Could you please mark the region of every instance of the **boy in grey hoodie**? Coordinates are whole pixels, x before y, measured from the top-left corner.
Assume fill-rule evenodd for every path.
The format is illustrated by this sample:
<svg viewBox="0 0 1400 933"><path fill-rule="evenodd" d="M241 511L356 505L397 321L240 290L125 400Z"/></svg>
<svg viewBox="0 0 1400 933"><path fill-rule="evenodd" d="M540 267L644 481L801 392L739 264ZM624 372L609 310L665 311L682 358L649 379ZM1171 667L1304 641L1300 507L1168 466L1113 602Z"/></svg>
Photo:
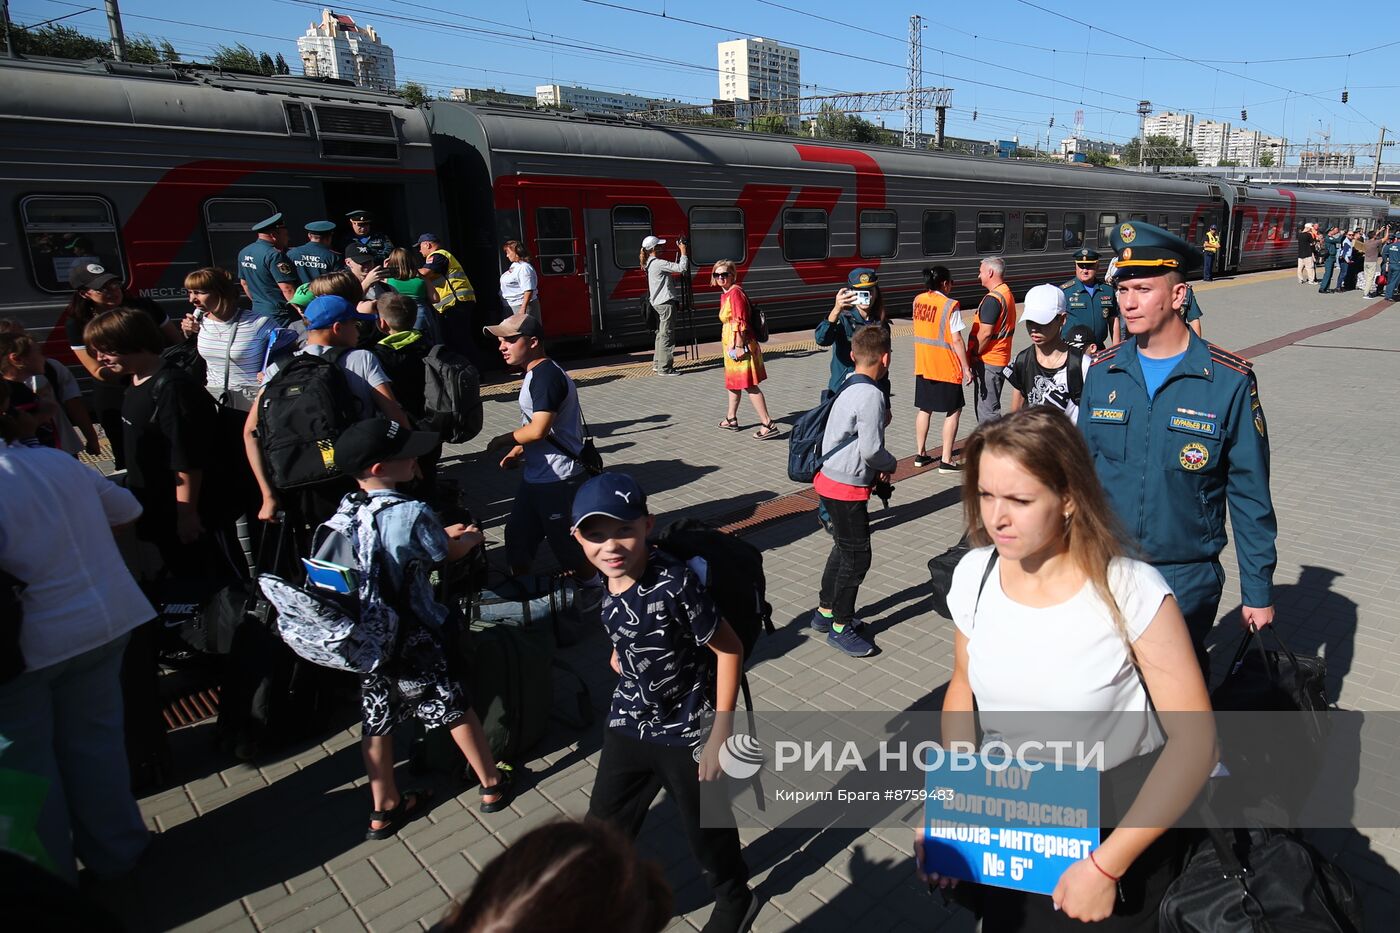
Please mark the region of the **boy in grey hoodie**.
<svg viewBox="0 0 1400 933"><path fill-rule="evenodd" d="M830 516L834 541L822 578L819 607L812 620L813 630L826 634L829 645L852 657L872 655L875 646L859 632L863 624L854 615L857 593L872 563L868 505L874 483L887 481L897 465L896 458L885 449L884 438L888 402L878 383L888 375L891 347L889 332L876 324L857 330L850 344L854 370L844 381L828 418L821 450L831 453L812 484Z"/></svg>

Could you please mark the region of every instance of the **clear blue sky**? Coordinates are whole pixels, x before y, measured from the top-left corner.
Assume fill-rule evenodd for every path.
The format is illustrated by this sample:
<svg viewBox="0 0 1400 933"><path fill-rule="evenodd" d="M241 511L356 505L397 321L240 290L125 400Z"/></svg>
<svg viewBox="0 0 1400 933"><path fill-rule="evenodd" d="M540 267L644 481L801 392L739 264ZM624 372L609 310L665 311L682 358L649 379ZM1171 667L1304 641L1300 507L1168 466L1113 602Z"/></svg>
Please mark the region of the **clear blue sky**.
<svg viewBox="0 0 1400 933"><path fill-rule="evenodd" d="M699 3L557 0L379 2L354 0L333 8L375 28L395 51L399 82L418 81L439 94L454 86L492 87L531 94L536 84L565 82L706 103L717 93L716 41L762 35L799 48L805 94L906 87L908 16L925 15L923 63L926 85L954 87L948 133L975 138L1060 139L1070 133L1081 109L1085 136L1123 142L1137 133L1136 101L1242 125L1240 109L1249 111L1245 126L1301 143L1329 133L1336 143L1374 143L1381 123L1400 133L1400 79L1391 75L1400 56L1400 29L1366 31L1353 27L1367 20L1341 15L1302 22L1290 0L1256 0L1119 5L1062 3L1058 0L985 0L954 11L944 5L841 0L715 0ZM242 42L260 51L282 52L296 71L295 39L321 12L316 0L120 0L127 33L169 38L186 58L200 59L220 44ZM23 25L97 6L63 22L92 35L106 35L101 0L11 0L11 16ZM893 128L903 127L902 113L866 115ZM860 22L848 22L852 9L866 13ZM1339 102L1343 87L1350 89L1349 105ZM1392 148L1384 161L1400 161Z"/></svg>

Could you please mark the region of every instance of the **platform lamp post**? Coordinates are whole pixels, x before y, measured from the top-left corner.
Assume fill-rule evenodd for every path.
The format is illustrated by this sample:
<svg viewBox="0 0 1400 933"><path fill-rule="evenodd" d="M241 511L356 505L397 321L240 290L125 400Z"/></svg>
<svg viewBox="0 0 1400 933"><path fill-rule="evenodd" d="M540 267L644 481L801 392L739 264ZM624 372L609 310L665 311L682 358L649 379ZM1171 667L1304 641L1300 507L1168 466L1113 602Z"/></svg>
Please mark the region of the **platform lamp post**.
<svg viewBox="0 0 1400 933"><path fill-rule="evenodd" d="M1139 145L1139 168L1145 168L1146 150L1147 142L1145 130L1145 123L1147 116L1151 113L1152 106L1150 100L1140 100L1137 106L1137 110L1140 120Z"/></svg>

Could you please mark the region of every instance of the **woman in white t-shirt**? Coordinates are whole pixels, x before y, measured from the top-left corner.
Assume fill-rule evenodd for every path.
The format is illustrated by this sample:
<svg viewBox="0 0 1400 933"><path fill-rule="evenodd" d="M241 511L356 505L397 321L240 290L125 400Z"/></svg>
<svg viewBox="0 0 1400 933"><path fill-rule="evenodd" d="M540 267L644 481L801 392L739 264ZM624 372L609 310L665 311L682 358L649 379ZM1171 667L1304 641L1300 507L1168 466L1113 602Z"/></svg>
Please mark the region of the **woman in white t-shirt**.
<svg viewBox="0 0 1400 933"><path fill-rule="evenodd" d="M1034 722L1043 740L1045 722L1026 713L1075 713L1061 718L1086 739L1104 741L1104 788L1131 774L1147 780L1096 850L1064 871L1051 898L991 887L983 888L983 933L1078 927L1078 921L1105 921L1099 929L1155 929L1156 910L1173 873L1178 838L1167 830L1194 800L1217 760L1208 693L1182 615L1162 576L1147 563L1129 558L1082 438L1059 410L1033 406L981 426L967 442L963 499L970 540L977 546L957 566L947 601L956 626L955 666L943 703L943 741L972 740L974 700L984 730L997 732L1015 750ZM921 846L915 845L921 878L946 886L956 881L923 873Z"/></svg>
<svg viewBox="0 0 1400 933"><path fill-rule="evenodd" d="M525 246L518 240L507 240L503 245L503 252L510 265L500 278L500 287L504 317L524 312L539 319L541 313L538 295L538 275L531 262L532 258Z"/></svg>

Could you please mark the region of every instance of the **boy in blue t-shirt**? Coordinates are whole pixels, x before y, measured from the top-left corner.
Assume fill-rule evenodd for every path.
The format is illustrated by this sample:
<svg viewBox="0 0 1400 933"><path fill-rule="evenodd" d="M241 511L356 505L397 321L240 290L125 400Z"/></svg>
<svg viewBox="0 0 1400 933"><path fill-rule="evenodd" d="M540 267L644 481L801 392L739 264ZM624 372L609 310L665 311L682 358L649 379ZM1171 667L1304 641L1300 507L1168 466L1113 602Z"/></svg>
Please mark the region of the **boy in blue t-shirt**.
<svg viewBox="0 0 1400 933"><path fill-rule="evenodd" d="M512 797L512 770L506 762L495 763L479 719L460 680L453 673L446 649L449 610L435 599L429 575L431 566L460 559L482 544L484 538L476 527L457 524L444 528L426 503L398 496L395 488L420 476L418 458L439 445L437 433L412 431L388 419L368 419L347 427L336 440L333 457L343 473L355 476L360 489L346 499L390 497L398 501L375 513L375 542L382 550L375 555L380 594L393 599L400 626L394 661L362 677L362 749L374 805L366 838L374 840L392 837L405 823L427 812L429 793L397 789L391 731L398 722L415 717L427 728L446 727L480 782L483 812L492 813L505 808Z"/></svg>
<svg viewBox="0 0 1400 933"><path fill-rule="evenodd" d="M701 826L701 783L722 779L718 753L731 733L743 659L742 643L685 562L647 544L655 519L648 513L645 493L630 475L606 472L583 483L573 500L573 534L589 563L601 573L595 584L603 589L601 619L614 647L610 664L620 678L612 698L588 816L612 822L636 838L656 793L665 788L678 807L684 831L714 893L716 905L703 931L715 933L747 930L757 913L759 903L750 889L737 829Z"/></svg>

